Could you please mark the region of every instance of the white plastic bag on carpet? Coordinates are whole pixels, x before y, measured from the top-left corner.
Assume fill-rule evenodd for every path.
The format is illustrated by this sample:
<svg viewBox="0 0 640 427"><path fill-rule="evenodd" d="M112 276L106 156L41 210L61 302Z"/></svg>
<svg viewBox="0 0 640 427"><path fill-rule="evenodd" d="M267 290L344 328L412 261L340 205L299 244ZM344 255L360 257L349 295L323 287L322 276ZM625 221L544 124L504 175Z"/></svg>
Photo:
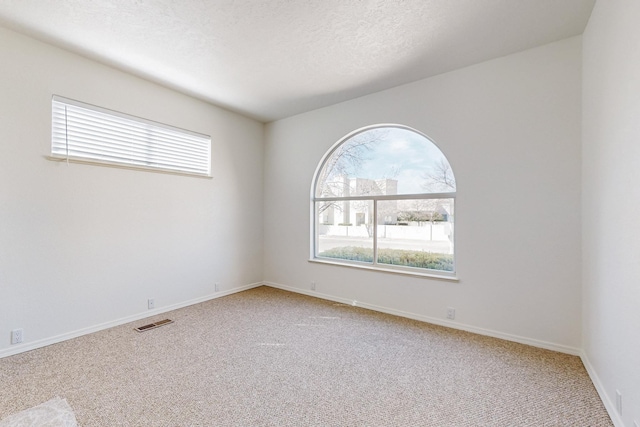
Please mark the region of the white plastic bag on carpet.
<svg viewBox="0 0 640 427"><path fill-rule="evenodd" d="M23 411L9 416L0 421L0 427L77 427L77 422L72 409L69 405L66 400L59 397L56 397L42 404Z"/></svg>

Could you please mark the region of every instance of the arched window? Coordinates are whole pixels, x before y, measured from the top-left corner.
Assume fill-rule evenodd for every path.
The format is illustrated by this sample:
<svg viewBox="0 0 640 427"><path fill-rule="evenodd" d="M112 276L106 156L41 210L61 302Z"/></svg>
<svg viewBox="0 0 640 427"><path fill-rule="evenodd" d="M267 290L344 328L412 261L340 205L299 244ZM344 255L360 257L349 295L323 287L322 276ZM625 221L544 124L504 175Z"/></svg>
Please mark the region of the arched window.
<svg viewBox="0 0 640 427"><path fill-rule="evenodd" d="M402 125L376 125L355 131L338 141L324 156L317 168L312 187L312 259L317 261L418 274L454 275L454 206L456 191L455 178L449 162L437 146L422 133Z"/></svg>

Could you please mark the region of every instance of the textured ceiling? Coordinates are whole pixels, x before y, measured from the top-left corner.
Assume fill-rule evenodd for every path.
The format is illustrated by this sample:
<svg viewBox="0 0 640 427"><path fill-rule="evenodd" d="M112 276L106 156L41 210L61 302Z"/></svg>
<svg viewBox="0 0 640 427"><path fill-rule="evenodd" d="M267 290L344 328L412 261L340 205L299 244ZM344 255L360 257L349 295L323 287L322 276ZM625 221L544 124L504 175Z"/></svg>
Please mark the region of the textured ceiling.
<svg viewBox="0 0 640 427"><path fill-rule="evenodd" d="M596 0L180 0L0 0L0 24L181 91L263 121L269 121L293 115L582 33Z"/></svg>

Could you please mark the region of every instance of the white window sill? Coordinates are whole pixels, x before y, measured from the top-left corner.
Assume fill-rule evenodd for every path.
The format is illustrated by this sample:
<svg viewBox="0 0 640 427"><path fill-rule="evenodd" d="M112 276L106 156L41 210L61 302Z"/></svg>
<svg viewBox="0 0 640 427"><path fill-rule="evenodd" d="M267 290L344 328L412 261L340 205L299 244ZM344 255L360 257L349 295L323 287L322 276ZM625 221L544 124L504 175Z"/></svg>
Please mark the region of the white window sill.
<svg viewBox="0 0 640 427"><path fill-rule="evenodd" d="M116 168L121 169L142 171L151 172L174 175L186 176L199 178L212 179L211 175L195 173L152 167L148 167L133 165L128 165L123 163L119 163L73 157L63 157L52 155L44 156L46 160L63 163L66 162L71 163Z"/></svg>
<svg viewBox="0 0 640 427"><path fill-rule="evenodd" d="M312 258L307 261L314 263L331 265L375 271L379 272L396 274L427 278L449 281L456 282L460 281L454 273L448 273L444 272L440 273L435 271L431 272L414 271L414 269L390 268L381 267L380 264L375 265L371 265L326 259Z"/></svg>

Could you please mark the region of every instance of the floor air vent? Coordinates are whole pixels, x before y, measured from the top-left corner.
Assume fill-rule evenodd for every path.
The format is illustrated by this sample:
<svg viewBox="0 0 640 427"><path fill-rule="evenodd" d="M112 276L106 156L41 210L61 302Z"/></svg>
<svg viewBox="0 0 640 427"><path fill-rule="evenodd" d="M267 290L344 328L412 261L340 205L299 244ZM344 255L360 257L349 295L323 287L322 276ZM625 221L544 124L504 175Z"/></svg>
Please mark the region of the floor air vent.
<svg viewBox="0 0 640 427"><path fill-rule="evenodd" d="M152 329L168 324L173 323L173 320L167 319L163 319L165 320L158 321L154 323L149 324L135 328L134 329L139 332L143 332Z"/></svg>

